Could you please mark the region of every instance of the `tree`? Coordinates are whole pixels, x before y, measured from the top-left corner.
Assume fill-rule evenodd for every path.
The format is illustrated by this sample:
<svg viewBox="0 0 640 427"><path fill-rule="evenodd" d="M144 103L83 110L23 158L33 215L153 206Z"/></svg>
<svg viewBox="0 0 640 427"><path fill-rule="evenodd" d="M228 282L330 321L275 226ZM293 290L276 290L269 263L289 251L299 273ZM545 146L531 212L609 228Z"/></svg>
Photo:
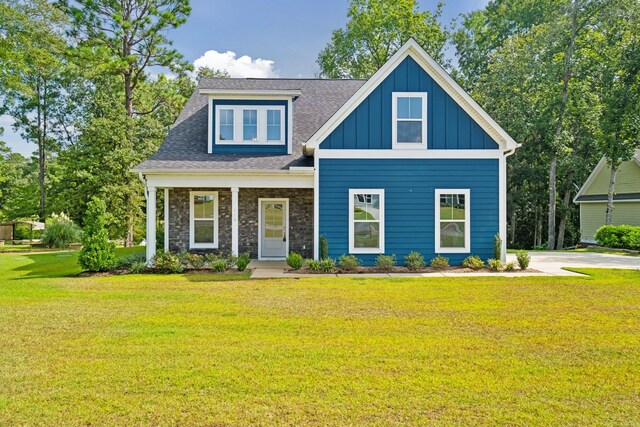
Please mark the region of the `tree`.
<svg viewBox="0 0 640 427"><path fill-rule="evenodd" d="M129 172L138 159L137 153L143 151L142 143L136 134L139 119L156 111L163 103L162 98L150 106L136 105L136 92L147 77L145 71L152 66L166 67L175 72L182 72L188 67L178 52L171 47L171 42L165 35L166 31L177 27L184 23L191 10L188 0L125 0L121 1L101 0L79 0L72 2L62 0L61 3L72 18L72 35L82 38L77 52L80 59L94 65L97 73L105 73L122 77L122 102L125 118L120 141L112 140L112 145L120 156L120 175L113 183L118 184L124 205L129 207L127 214L129 220L126 243L132 246L136 212L140 205L141 195L132 193L131 189L141 190L136 177Z"/></svg>
<svg viewBox="0 0 640 427"><path fill-rule="evenodd" d="M348 13L349 20L345 29L338 29L333 32L331 41L319 54L317 61L320 67L320 75L329 78L368 78L388 60L404 43L413 38L435 59L442 63L444 58L443 52L447 39L447 35L438 22L441 12L442 4L438 4L435 13L418 11L417 0L351 0Z"/></svg>
<svg viewBox="0 0 640 427"><path fill-rule="evenodd" d="M37 144L38 149L39 175L38 180L40 197L39 219L44 222L46 214L46 188L47 158L49 152L56 149L57 144L53 135L64 122L64 110L59 108L61 104L60 100L64 95L63 83L65 42L62 29L66 23L66 17L59 9L45 0L14 0L0 5L0 19L2 26L0 40L0 94L4 99L6 112L15 119L15 128L20 130L22 137Z"/></svg>
<svg viewBox="0 0 640 427"><path fill-rule="evenodd" d="M79 264L84 270L93 271L104 271L113 267L115 263L115 245L109 241L106 226L106 204L100 199L94 196L88 204L82 238L82 247L78 259Z"/></svg>

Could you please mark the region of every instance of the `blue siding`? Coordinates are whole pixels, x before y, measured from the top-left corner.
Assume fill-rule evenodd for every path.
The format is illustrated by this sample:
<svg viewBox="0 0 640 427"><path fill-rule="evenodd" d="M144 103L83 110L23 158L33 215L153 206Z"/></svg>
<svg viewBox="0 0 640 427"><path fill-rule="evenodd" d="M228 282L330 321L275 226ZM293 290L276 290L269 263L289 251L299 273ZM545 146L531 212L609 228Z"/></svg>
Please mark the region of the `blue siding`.
<svg viewBox="0 0 640 427"><path fill-rule="evenodd" d="M433 149L497 149L498 145L411 57L407 57L322 143L321 149L392 149L392 107L392 92L427 92L427 147Z"/></svg>
<svg viewBox="0 0 640 427"><path fill-rule="evenodd" d="M288 105L287 101L273 100L212 100L212 106L213 110L212 115L212 127L213 137L212 141L214 154L224 153L227 154L286 154L288 150ZM285 107L284 117L285 123L285 145L266 145L258 144L246 145L248 144L237 145L227 144L218 146L215 142L216 129L215 128L216 119L215 114L215 107L218 105L251 105L262 106L266 105L281 106Z"/></svg>
<svg viewBox="0 0 640 427"><path fill-rule="evenodd" d="M435 232L435 190L448 188L461 189L470 189L470 203L471 253L485 259L493 257L493 236L499 231L499 203L498 199L499 163L496 159L320 159L319 206L320 222L318 231L328 239L330 257L336 258L349 252L348 220L349 188L385 189L385 253L397 255L399 265L408 253L415 250L423 254L427 261L436 255L434 238ZM451 264L458 264L470 254L443 254L449 258ZM376 255L356 254L365 264L373 265Z"/></svg>

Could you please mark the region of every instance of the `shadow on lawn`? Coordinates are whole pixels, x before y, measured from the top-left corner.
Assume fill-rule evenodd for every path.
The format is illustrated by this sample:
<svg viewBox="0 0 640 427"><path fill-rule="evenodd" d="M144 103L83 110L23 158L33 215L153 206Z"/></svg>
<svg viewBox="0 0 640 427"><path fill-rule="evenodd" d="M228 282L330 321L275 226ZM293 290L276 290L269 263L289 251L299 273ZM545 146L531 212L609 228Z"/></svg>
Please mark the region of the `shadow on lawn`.
<svg viewBox="0 0 640 427"><path fill-rule="evenodd" d="M18 273L12 276L12 280L40 278L55 278L72 276L80 272L81 270L77 263L78 251L60 251L62 252L34 254L7 254L7 258L16 260L27 259L31 261L18 266L9 270Z"/></svg>

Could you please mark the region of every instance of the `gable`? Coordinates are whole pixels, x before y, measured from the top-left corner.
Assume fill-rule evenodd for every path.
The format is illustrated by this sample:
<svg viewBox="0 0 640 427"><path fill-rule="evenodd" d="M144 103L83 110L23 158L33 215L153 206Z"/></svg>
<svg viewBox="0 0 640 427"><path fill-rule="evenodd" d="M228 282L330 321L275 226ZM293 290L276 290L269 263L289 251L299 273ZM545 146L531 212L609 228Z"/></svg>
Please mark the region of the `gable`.
<svg viewBox="0 0 640 427"><path fill-rule="evenodd" d="M621 164L617 172L615 188L616 193L640 193L640 166L632 159ZM611 168L606 162L597 169L596 174L589 184L582 193L584 195L606 195L608 191Z"/></svg>
<svg viewBox="0 0 640 427"><path fill-rule="evenodd" d="M427 149L498 149L499 145L495 141L411 56L407 56L321 143L323 149L392 149L392 92L425 92L427 96Z"/></svg>

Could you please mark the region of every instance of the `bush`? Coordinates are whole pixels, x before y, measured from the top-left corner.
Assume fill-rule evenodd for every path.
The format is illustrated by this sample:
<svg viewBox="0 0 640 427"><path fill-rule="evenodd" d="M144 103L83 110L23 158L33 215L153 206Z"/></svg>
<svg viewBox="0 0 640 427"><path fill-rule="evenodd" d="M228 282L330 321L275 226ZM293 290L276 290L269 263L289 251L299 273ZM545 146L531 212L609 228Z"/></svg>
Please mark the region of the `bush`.
<svg viewBox="0 0 640 427"><path fill-rule="evenodd" d="M392 269L395 266L396 262L396 258L395 254L391 254L393 255L380 255L376 258L375 263L376 267L377 267L383 270L388 271Z"/></svg>
<svg viewBox="0 0 640 427"><path fill-rule="evenodd" d="M328 242L325 236L323 235L324 236L320 236L320 256L321 260L328 258Z"/></svg>
<svg viewBox="0 0 640 427"><path fill-rule="evenodd" d="M494 259L498 259L498 260L502 258L502 240L499 234L494 235Z"/></svg>
<svg viewBox="0 0 640 427"><path fill-rule="evenodd" d="M250 262L250 257L249 253L244 253L240 254L236 260L236 266L238 270L239 271L245 271Z"/></svg>
<svg viewBox="0 0 640 427"><path fill-rule="evenodd" d="M596 233L595 236L597 243L601 246L613 248L632 249L640 249L640 226L619 225L619 226L606 225L599 228Z"/></svg>
<svg viewBox="0 0 640 427"><path fill-rule="evenodd" d="M81 230L72 220L63 213L59 215L54 214L47 223L45 229L41 235L41 242L50 248L67 249L72 243L79 242L81 238Z"/></svg>
<svg viewBox="0 0 640 427"><path fill-rule="evenodd" d="M349 255L343 254L339 259L338 265L343 269L349 271L351 271L355 269L359 266L361 265L361 261L354 255Z"/></svg>
<svg viewBox="0 0 640 427"><path fill-rule="evenodd" d="M523 250L520 250L516 252L516 257L517 263L520 268L520 269L525 270L527 269L530 263L531 257L527 251Z"/></svg>
<svg viewBox="0 0 640 427"><path fill-rule="evenodd" d="M426 263L423 255L415 251L413 251L404 257L404 262L406 267L410 270L416 270L425 267Z"/></svg>
<svg viewBox="0 0 640 427"><path fill-rule="evenodd" d="M462 265L467 268L469 268L475 270L479 270L483 268L484 268L484 263L480 257L476 255L472 255L464 259Z"/></svg>
<svg viewBox="0 0 640 427"><path fill-rule="evenodd" d="M229 268L229 264L227 259L223 258L218 258L218 259L212 262L211 264L211 268L216 272L224 272L228 270Z"/></svg>
<svg viewBox="0 0 640 427"><path fill-rule="evenodd" d="M502 260L498 259L491 258L487 260L487 264L488 268L492 271L498 271L502 270L503 266Z"/></svg>
<svg viewBox="0 0 640 427"><path fill-rule="evenodd" d="M432 260L431 258L430 265L431 267L437 269L443 269L449 267L449 259L440 255L435 256Z"/></svg>
<svg viewBox="0 0 640 427"><path fill-rule="evenodd" d="M106 204L100 199L94 196L87 206L84 231L83 230L82 242L83 246L80 252L78 259L80 265L83 269L91 271L104 271L113 268L115 264L115 245L108 240L108 232L106 226Z"/></svg>
<svg viewBox="0 0 640 427"><path fill-rule="evenodd" d="M290 252L287 257L287 265L294 270L298 270L302 267L303 263L303 257L299 254L294 252Z"/></svg>
<svg viewBox="0 0 640 427"><path fill-rule="evenodd" d="M506 263L505 267L506 271L507 271L511 272L515 270L515 267L514 262L508 262L510 263Z"/></svg>
<svg viewBox="0 0 640 427"><path fill-rule="evenodd" d="M153 257L153 264L156 269L161 272L166 273L179 273L183 272L183 266L178 255L171 252L166 252L160 251Z"/></svg>
<svg viewBox="0 0 640 427"><path fill-rule="evenodd" d="M115 268L125 268L130 269L133 265L133 264L141 262L146 264L146 256L143 252L127 256L116 259L115 264Z"/></svg>
<svg viewBox="0 0 640 427"><path fill-rule="evenodd" d="M183 266L194 269L199 269L203 267L206 260L205 256L203 256L183 250L178 255L179 258Z"/></svg>
<svg viewBox="0 0 640 427"><path fill-rule="evenodd" d="M320 261L318 260L308 259L306 262L306 268L310 271L314 273L317 273L321 271Z"/></svg>
<svg viewBox="0 0 640 427"><path fill-rule="evenodd" d="M331 273L335 271L336 266L336 262L334 259L330 258L326 258L320 261L320 271L324 273Z"/></svg>
<svg viewBox="0 0 640 427"><path fill-rule="evenodd" d="M147 265L146 261L135 261L130 265L129 269L130 273L135 274L139 274L145 272L147 269Z"/></svg>

